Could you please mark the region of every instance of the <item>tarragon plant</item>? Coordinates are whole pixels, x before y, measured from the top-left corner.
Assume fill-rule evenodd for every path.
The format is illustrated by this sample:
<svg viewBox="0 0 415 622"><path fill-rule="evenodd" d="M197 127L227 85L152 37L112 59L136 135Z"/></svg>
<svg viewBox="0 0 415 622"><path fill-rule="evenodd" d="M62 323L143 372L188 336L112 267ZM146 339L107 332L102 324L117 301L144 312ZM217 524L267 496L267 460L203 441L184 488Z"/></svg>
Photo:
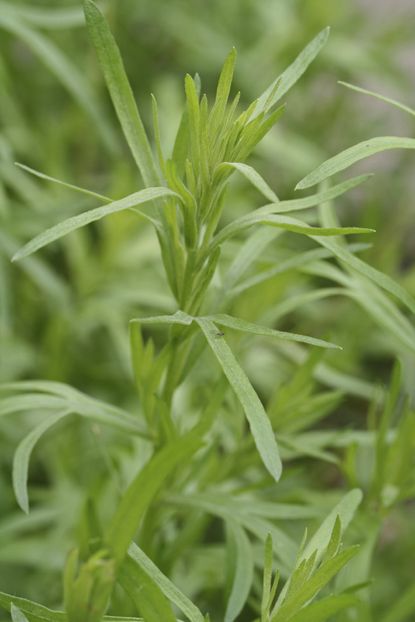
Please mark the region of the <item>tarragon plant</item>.
<svg viewBox="0 0 415 622"><path fill-rule="evenodd" d="M321 517L310 504L275 503L252 495L256 488L273 490L282 477L283 462L304 452L329 462L335 460L320 437L313 446L301 439L304 416L315 422L338 403L339 393L312 395L311 379L320 358L310 353L291 382L272 400L268 413L233 350L234 335L297 343L326 350L339 347L319 337L283 331L232 314L235 297L284 270L296 268L336 282L336 287L299 295L279 310L280 316L311 298L342 294L358 302L383 327L395 335L403 347L415 351L414 328L388 295L392 295L415 313L415 302L400 285L362 261L356 254L368 245L347 240L343 236L372 233L371 229L339 226L330 202L369 179L366 174L332 185L327 179L362 158L388 148L415 148L415 140L393 137L370 139L327 161L297 184L298 190L318 186L313 194L283 201L247 161L258 143L280 120L286 108L280 102L327 42L328 28L316 36L287 69L246 109L240 110L239 94L231 95L236 50L230 51L221 71L213 103L207 100L198 75L185 77L185 106L170 155L164 151L156 100L152 99L154 151L139 113L116 43L100 10L91 0L84 0L86 23L118 118L144 187L118 200L61 182L21 164L29 172L94 197L101 205L64 221L33 238L13 258L18 261L80 228L127 209L151 224L157 236L166 282L176 303L176 313L131 319L130 328L132 366L140 403L139 414L133 415L63 384L46 381L25 381L2 386L1 414L32 408L50 413L16 448L13 471L14 490L20 507L29 513L27 485L29 457L37 441L54 424L74 413L139 440L145 458L114 501L112 515L102 518L92 500L85 513L83 545L69 552L63 578L64 612L53 611L31 601L0 593L0 605L11 609L12 620L88 622L132 620L124 611L140 615L146 622L173 622L184 617L191 622L240 619L245 606L261 622L322 622L343 611L363 611L359 591L367 587L364 571L354 585L342 585L341 577L333 592L332 581L359 554L359 546L342 546L342 536L363 498L351 453L344 470L355 488L335 503L312 538L305 535L300 548L288 531L276 526L273 519L293 522ZM160 567L152 560L150 540L157 537L160 516L173 523L179 552L204 531L207 515L225 522L230 584L222 610L206 611L203 604L197 606L168 578L171 559L161 556ZM264 250L287 232L308 237L315 245L264 271L248 274ZM227 192L233 176L242 175L264 200L264 205L232 219ZM399 498L402 468L386 486L379 455L371 494L386 505ZM180 392L199 367L197 416L187 417ZM387 442L392 404L379 431L377 451L396 452ZM244 240L230 263L220 255L233 239ZM295 398L305 390L310 410L295 410ZM213 366L208 386L200 366L202 360ZM256 565L263 567L263 583L259 586ZM155 498L163 500L164 510L158 514ZM225 404L229 423L223 424L221 412ZM402 429L413 424L407 411ZM248 427L242 425L238 412L243 411ZM205 360L206 345L212 356ZM280 571L272 574L276 561ZM397 432L403 444L405 433Z"/></svg>

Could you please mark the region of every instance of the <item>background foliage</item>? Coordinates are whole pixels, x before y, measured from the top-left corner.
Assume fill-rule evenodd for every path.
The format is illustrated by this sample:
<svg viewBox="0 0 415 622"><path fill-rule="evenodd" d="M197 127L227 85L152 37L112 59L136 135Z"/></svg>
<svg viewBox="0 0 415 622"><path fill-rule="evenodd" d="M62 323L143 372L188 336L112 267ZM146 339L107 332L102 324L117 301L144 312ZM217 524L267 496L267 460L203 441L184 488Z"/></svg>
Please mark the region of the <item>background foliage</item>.
<svg viewBox="0 0 415 622"><path fill-rule="evenodd" d="M273 229L250 234L256 260L243 268L244 237L234 237L223 248L208 312L216 312L215 302L231 292L230 314L271 328L310 335L342 346L342 352L222 330L265 407L279 440L285 470L278 485L267 476L247 431L242 410L211 354L205 351L175 396L174 408L181 431L216 416L208 447L189 469L180 471L145 513L137 539L142 551L212 620L267 620L267 579L271 566L282 573L277 593L286 603L275 620L317 620L403 622L411 620L415 610L413 579L414 537L414 317L365 278L336 265L328 255L295 257L317 247L306 238ZM57 610L63 608L62 572L69 550L78 545L81 559L89 558L92 540L109 521L125 487L150 456L150 445L142 436L142 414L148 406L138 399L130 358L128 323L131 318L173 314L178 308L167 282L152 224L128 211L112 215L12 265L9 258L27 241L54 224L98 205L96 199L32 176L14 165L15 161L117 200L144 186L121 135L92 46L88 40L82 8L71 4L0 2L0 222L0 379L3 385L0 407L0 589ZM414 74L402 59L414 40L414 9L379 20L356 2L191 1L122 0L102 5L116 38L146 127L152 127L151 92L157 97L163 148L171 149L184 103L183 75L200 73L203 89L213 101L219 71L232 46L239 50L232 92L241 91L241 110L250 104L322 28L331 25L329 42L286 98L287 111L248 159L281 200L293 199L295 184L328 157L362 140L381 135L413 136L413 115L338 85L338 79L373 89L413 106ZM376 228L359 257L388 275L415 297L413 190L414 151L393 150L356 166L355 174L376 171L376 177L336 200L336 216L343 225ZM45 423L45 411L55 425L34 449L29 472L30 513L26 516L17 505L12 485L13 456L21 440ZM244 175L233 175L223 218L225 225L265 203ZM326 588L323 579L313 611L300 612L311 596L301 586L312 583L306 562L314 551L334 565L352 559ZM117 587L109 613L121 616L138 615L134 600ZM149 323L141 330L146 344L151 337L156 354L161 351L168 332ZM337 224L330 206L324 206L306 222L328 227ZM9 385L24 380L54 381L77 389L72 393L58 385ZM155 368L149 347L142 353L149 371ZM10 601L0 597L5 619L9 619ZM21 507L28 503L24 488L17 493ZM42 619L42 614L25 611L30 620ZM339 550L339 533L350 523ZM143 387L151 381L150 374L139 379ZM146 586L144 571L134 581ZM306 527L309 538L299 553ZM157 619L174 615L161 609ZM152 622L144 605L141 615ZM105 424L117 418L117 427Z"/></svg>

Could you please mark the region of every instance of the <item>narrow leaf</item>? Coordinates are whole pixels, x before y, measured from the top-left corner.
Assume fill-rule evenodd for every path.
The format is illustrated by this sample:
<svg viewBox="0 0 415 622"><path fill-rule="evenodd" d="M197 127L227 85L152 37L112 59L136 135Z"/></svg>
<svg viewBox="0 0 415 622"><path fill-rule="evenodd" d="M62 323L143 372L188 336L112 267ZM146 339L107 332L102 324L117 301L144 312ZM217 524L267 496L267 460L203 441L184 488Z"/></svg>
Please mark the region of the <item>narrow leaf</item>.
<svg viewBox="0 0 415 622"><path fill-rule="evenodd" d="M50 176L43 173L26 165L16 162L15 165L27 172L41 179L55 183L74 191L90 196L97 199L108 203L112 202L112 199L103 195L94 192L89 190L63 181Z"/></svg>
<svg viewBox="0 0 415 622"><path fill-rule="evenodd" d="M170 443L153 456L133 480L124 494L118 507L109 525L106 537L106 541L114 556L117 563L121 563L138 528L141 518L171 472L182 462L188 462L190 458L201 446L201 441L188 433L187 435Z"/></svg>
<svg viewBox="0 0 415 622"><path fill-rule="evenodd" d="M343 81L338 81L339 84L357 92L374 97L380 100L390 104L414 116L415 116L415 110L403 104L398 101L378 93L371 91Z"/></svg>
<svg viewBox="0 0 415 622"><path fill-rule="evenodd" d="M415 139L392 136L386 136L384 137L376 137L359 143L347 149L327 160L301 180L297 185L295 189L304 189L315 185L337 173L349 167L355 163L363 159L381 152L392 149L415 149Z"/></svg>
<svg viewBox="0 0 415 622"><path fill-rule="evenodd" d="M360 274L368 278L380 287L392 294L415 314L415 301L411 295L400 285L387 275L379 271L357 257L344 248L334 240L330 240L316 236L315 238L317 242L328 249L340 260L347 266L355 270Z"/></svg>
<svg viewBox="0 0 415 622"><path fill-rule="evenodd" d="M296 341L320 347L335 349L342 349L341 347L329 342L304 335L282 331L275 330L267 327L258 325L247 321L224 314L216 314L205 318L222 326L226 326L232 329L256 335L274 337L284 339L290 341Z"/></svg>
<svg viewBox="0 0 415 622"><path fill-rule="evenodd" d="M27 488L28 470L30 457L33 449L36 443L47 430L64 417L71 413L68 409L53 415L43 421L23 439L17 448L14 455L13 466L13 488L19 505L25 513L29 513L29 505Z"/></svg>
<svg viewBox="0 0 415 622"><path fill-rule="evenodd" d="M135 543L132 542L128 550L128 557L144 570L154 581L158 586L166 598L173 603L186 615L190 622L203 622L204 618L199 609L171 582L152 561Z"/></svg>
<svg viewBox="0 0 415 622"><path fill-rule="evenodd" d="M278 197L261 176L253 167L243 163L237 162L224 162L218 167L217 172L221 171L222 169L231 168L238 171L248 179L253 186L261 192L261 194L274 203L278 203Z"/></svg>
<svg viewBox="0 0 415 622"><path fill-rule="evenodd" d="M255 110L255 117L263 111L267 111L279 101L301 77L326 43L331 29L327 27L318 34L303 50L289 67L271 84L259 98Z"/></svg>
<svg viewBox="0 0 415 622"><path fill-rule="evenodd" d="M138 205L152 201L165 196L178 196L170 190L162 187L155 188L147 188L110 203L72 217L48 229L37 236L16 253L11 261L16 261L33 253L43 247L75 230L111 214L135 207Z"/></svg>
<svg viewBox="0 0 415 622"><path fill-rule="evenodd" d="M252 548L244 529L239 526L236 522L228 520L227 527L234 542L235 558L232 560L235 566L233 583L226 609L224 622L234 622L242 610L249 595L253 579L254 569L254 564Z"/></svg>
<svg viewBox="0 0 415 622"><path fill-rule="evenodd" d="M259 398L245 373L238 363L229 347L224 339L218 336L218 330L213 322L206 318L195 318L206 338L209 345L221 366L243 408L251 429L256 445L265 466L277 482L281 477L282 466L275 435L267 415Z"/></svg>
<svg viewBox="0 0 415 622"><path fill-rule="evenodd" d="M133 93L127 77L119 50L107 23L97 6L90 0L84 0L84 10L89 33L97 54L113 103L128 145L140 171L146 186L153 186L158 184L160 180L145 130L137 108Z"/></svg>
<svg viewBox="0 0 415 622"><path fill-rule="evenodd" d="M21 610L12 603L11 606L11 614L12 622L28 622L28 620Z"/></svg>

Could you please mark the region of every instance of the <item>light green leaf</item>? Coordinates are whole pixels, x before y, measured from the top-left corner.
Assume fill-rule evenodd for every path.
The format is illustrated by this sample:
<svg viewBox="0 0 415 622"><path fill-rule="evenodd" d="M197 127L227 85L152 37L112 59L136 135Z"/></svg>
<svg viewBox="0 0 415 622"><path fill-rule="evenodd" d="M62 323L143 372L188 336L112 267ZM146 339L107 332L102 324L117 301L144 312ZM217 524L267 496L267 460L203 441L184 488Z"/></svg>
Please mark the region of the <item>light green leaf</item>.
<svg viewBox="0 0 415 622"><path fill-rule="evenodd" d="M157 584L149 574L145 572L141 566L135 563L131 558L127 558L120 569L119 577L119 581L123 588L134 603L138 611L144 618L146 622L176 622L176 618L173 614L170 604Z"/></svg>
<svg viewBox="0 0 415 622"><path fill-rule="evenodd" d="M224 116L231 88L237 54L235 48L232 49L225 60L218 82L215 101L211 111L210 120L212 134L214 133Z"/></svg>
<svg viewBox="0 0 415 622"><path fill-rule="evenodd" d="M342 534L346 530L363 498L362 492L358 489L354 489L345 495L329 514L304 549L299 559L300 562L310 557L317 550L317 559L321 556L326 549L329 543L337 520L339 519L342 527Z"/></svg>
<svg viewBox="0 0 415 622"><path fill-rule="evenodd" d="M217 168L216 172L218 173L229 168L236 170L246 177L255 188L268 199L274 203L278 203L279 200L277 196L257 171L251 166L243 163L235 162L224 162Z"/></svg>
<svg viewBox="0 0 415 622"><path fill-rule="evenodd" d="M351 178L336 185L334 185L313 195L297 199L284 200L271 205L267 205L257 209L251 214L264 214L262 215L277 213L277 214L303 210L311 208L332 200L342 195L372 178L372 173Z"/></svg>
<svg viewBox="0 0 415 622"><path fill-rule="evenodd" d="M366 95L368 95L390 104L414 116L415 116L415 110L403 104L398 101L383 95L354 85L343 81L339 81L338 83L350 89Z"/></svg>
<svg viewBox="0 0 415 622"><path fill-rule="evenodd" d="M269 419L258 396L245 373L239 365L227 343L223 338L218 338L218 330L213 322L206 318L195 318L205 336L210 347L221 366L243 408L248 421L258 450L264 464L276 481L281 477L282 466L277 444Z"/></svg>
<svg viewBox="0 0 415 622"><path fill-rule="evenodd" d="M52 610L30 600L1 592L0 593L0 607L9 612L12 605L18 608L26 615L30 622L67 622L67 616L65 612L61 611ZM143 618L113 616L104 616L104 622L144 622Z"/></svg>
<svg viewBox="0 0 415 622"><path fill-rule="evenodd" d="M70 414L71 410L65 410L51 416L43 421L34 429L21 441L16 450L14 455L12 477L13 475L13 488L19 505L25 513L29 513L29 506L27 486L29 462L32 451L36 443L47 430L60 420Z"/></svg>
<svg viewBox="0 0 415 622"><path fill-rule="evenodd" d="M105 78L107 86L125 137L142 176L146 186L154 186L160 183L160 179L146 133L127 77L119 50L107 23L97 6L90 0L84 0L84 10L89 33L97 54L99 62Z"/></svg>
<svg viewBox="0 0 415 622"><path fill-rule="evenodd" d="M304 189L315 185L361 160L377 153L392 149L415 149L415 139L392 136L387 136L383 137L376 137L359 143L347 149L327 160L301 180L297 185L295 189Z"/></svg>
<svg viewBox="0 0 415 622"><path fill-rule="evenodd" d="M37 236L16 253L11 261L16 261L33 253L43 247L75 230L101 219L108 215L132 208L138 205L152 201L167 196L178 196L169 189L161 187L155 188L147 188L110 203L72 217L48 229Z"/></svg>
<svg viewBox="0 0 415 622"><path fill-rule="evenodd" d="M309 236L333 236L355 234L361 234L374 233L373 229L353 227L314 227L298 219L286 216L272 215L266 215L254 212L232 222L219 231L212 241L210 251L223 243L229 238L252 226L260 224L280 228L291 232Z"/></svg>
<svg viewBox="0 0 415 622"><path fill-rule="evenodd" d="M67 188L74 191L84 194L105 202L109 203L113 201L113 199L86 189L77 186L60 180L53 177L47 175L41 172L26 165L16 162L15 165L27 172L41 179L52 182Z"/></svg>
<svg viewBox="0 0 415 622"><path fill-rule="evenodd" d="M11 614L12 622L28 622L28 620L21 610L12 603L11 606Z"/></svg>
<svg viewBox="0 0 415 622"><path fill-rule="evenodd" d="M379 271L352 254L338 243L334 240L330 240L316 236L315 238L318 243L327 248L348 267L349 267L368 278L380 287L392 294L397 298L415 314L415 301L409 293L400 285L387 275Z"/></svg>
<svg viewBox="0 0 415 622"><path fill-rule="evenodd" d="M224 314L217 314L210 316L206 316L207 319L216 323L222 326L226 326L232 329L261 336L267 336L284 339L290 341L295 341L305 343L316 346L332 349L342 349L341 347L329 342L304 335L277 330L262 326L237 318Z"/></svg>
<svg viewBox="0 0 415 622"><path fill-rule="evenodd" d="M227 520L227 527L229 535L232 540L234 555L232 561L234 568L234 573L232 589L227 603L224 622L234 622L240 614L249 595L253 579L254 569L254 565L253 554L251 544L244 530L235 521Z"/></svg>
<svg viewBox="0 0 415 622"><path fill-rule="evenodd" d="M76 414L131 434L136 434L145 438L150 438L147 432L142 429L137 417L133 417L124 410L97 399L92 398L69 386L62 383L47 381L22 381L18 382L6 383L0 386L0 416L26 411L31 413L35 410L52 410L56 412L67 409ZM17 393L17 395L7 396L8 392ZM1 397L1 393L6 393L5 397Z"/></svg>
<svg viewBox="0 0 415 622"><path fill-rule="evenodd" d="M135 543L131 543L128 552L128 557L143 569L153 580L158 586L166 598L177 606L186 616L190 622L203 622L204 616L196 606L171 582L152 561Z"/></svg>
<svg viewBox="0 0 415 622"><path fill-rule="evenodd" d="M141 471L135 477L124 494L112 519L109 524L106 536L106 542L118 564L122 562L130 544L133 539L143 515L168 476L180 463L188 463L191 457L201 446L201 440L190 433L171 442L152 457Z"/></svg>
<svg viewBox="0 0 415 622"><path fill-rule="evenodd" d="M289 67L272 83L258 99L253 117L257 116L262 112L267 111L272 107L284 96L306 71L308 67L318 54L327 42L330 31L331 30L327 27L318 34L303 50Z"/></svg>
<svg viewBox="0 0 415 622"><path fill-rule="evenodd" d="M296 614L290 618L290 622L325 622L332 619L331 616L343 610L356 604L356 596L344 594L346 595L332 595L324 598L302 609Z"/></svg>

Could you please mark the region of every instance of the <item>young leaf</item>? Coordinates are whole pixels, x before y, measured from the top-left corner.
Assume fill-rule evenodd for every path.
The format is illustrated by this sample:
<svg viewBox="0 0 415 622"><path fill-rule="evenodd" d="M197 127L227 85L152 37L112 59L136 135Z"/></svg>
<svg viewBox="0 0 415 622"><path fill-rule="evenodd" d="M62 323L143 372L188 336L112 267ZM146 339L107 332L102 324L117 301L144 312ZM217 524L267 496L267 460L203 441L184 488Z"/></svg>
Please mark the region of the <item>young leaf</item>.
<svg viewBox="0 0 415 622"><path fill-rule="evenodd" d="M121 563L138 528L141 518L171 472L181 463L186 463L201 446L201 440L188 433L188 434L168 444L151 458L145 466L135 477L124 494L109 525L106 536L106 542L113 554L117 564Z"/></svg>
<svg viewBox="0 0 415 622"><path fill-rule="evenodd" d="M232 329L261 336L266 336L279 338L291 341L295 341L305 343L316 346L332 349L341 349L341 347L329 342L311 337L288 332L275 330L267 327L258 325L247 321L224 314L215 314L217 315L207 316L204 318L222 326L226 326Z"/></svg>
<svg viewBox="0 0 415 622"><path fill-rule="evenodd" d="M127 558L120 570L119 580L122 586L135 604L139 612L144 618L146 622L176 622L176 618L173 614L172 609L167 599L151 576L129 558Z"/></svg>
<svg viewBox="0 0 415 622"><path fill-rule="evenodd" d="M415 116L415 110L395 100L388 97L372 91L365 89L343 81L338 81L339 84L357 92L374 97L380 100L390 104L414 116Z"/></svg>
<svg viewBox="0 0 415 622"><path fill-rule="evenodd" d="M345 150L333 157L327 160L317 168L306 176L297 184L296 189L304 189L315 185L352 165L357 162L372 155L391 149L415 149L415 139L392 136L386 136L384 137L376 137L359 143Z"/></svg>
<svg viewBox="0 0 415 622"><path fill-rule="evenodd" d="M263 406L258 396L245 373L239 365L232 352L224 339L218 337L218 330L213 322L206 318L195 318L206 338L209 345L220 364L226 376L243 408L248 421L258 450L265 466L277 482L281 477L282 466L275 435Z"/></svg>
<svg viewBox="0 0 415 622"><path fill-rule="evenodd" d="M110 203L72 217L48 229L37 236L16 253L11 261L17 261L35 252L43 247L75 230L111 214L135 207L142 204L167 196L179 196L170 190L162 187L155 188L147 188Z"/></svg>
<svg viewBox="0 0 415 622"><path fill-rule="evenodd" d="M328 596L320 600L305 607L292 617L290 618L290 622L325 622L332 619L333 615L343 610L356 604L357 600L355 596L347 594L335 595Z"/></svg>
<svg viewBox="0 0 415 622"><path fill-rule="evenodd" d="M247 178L256 189L268 199L274 203L278 203L278 197L261 176L254 168L246 164L237 162L223 162L217 169L217 173L224 169L230 168L238 171Z"/></svg>
<svg viewBox="0 0 415 622"><path fill-rule="evenodd" d="M64 417L70 414L71 410L65 410L53 415L43 421L22 440L16 450L14 455L12 477L13 475L13 488L19 505L25 513L29 513L29 505L27 488L28 470L31 453L36 443L47 430Z"/></svg>
<svg viewBox="0 0 415 622"><path fill-rule="evenodd" d="M41 179L52 182L67 188L74 191L84 194L105 202L109 203L113 201L113 199L86 189L77 186L60 180L45 174L26 165L16 162L15 165L27 172Z"/></svg>
<svg viewBox="0 0 415 622"><path fill-rule="evenodd" d="M326 43L331 29L327 27L318 34L303 50L289 67L272 83L258 99L253 116L257 116L264 111L267 111L277 103L301 77Z"/></svg>
<svg viewBox="0 0 415 622"><path fill-rule="evenodd" d="M323 246L327 248L340 260L347 266L355 270L360 274L368 278L376 284L387 291L392 294L415 314L415 301L409 293L400 285L387 275L379 271L363 261L342 247L337 241L315 236L316 241Z"/></svg>
<svg viewBox="0 0 415 622"><path fill-rule="evenodd" d="M254 565L253 554L251 544L244 530L235 521L227 520L227 526L228 532L233 541L235 555L231 561L234 566L234 575L232 589L227 603L224 622L234 622L240 614L249 595L252 583L254 571Z"/></svg>
<svg viewBox="0 0 415 622"><path fill-rule="evenodd" d="M140 171L146 186L154 186L159 184L160 180L145 130L137 108L133 93L127 77L119 50L107 23L97 6L90 0L84 0L84 10L89 33L97 54L116 112L129 147Z"/></svg>
<svg viewBox="0 0 415 622"><path fill-rule="evenodd" d="M11 606L11 614L12 622L29 622L27 618L19 608L17 607L12 603Z"/></svg>
<svg viewBox="0 0 415 622"><path fill-rule="evenodd" d="M161 591L168 600L176 605L191 622L203 622L204 618L199 609L171 582L152 561L135 543L131 543L128 552L128 557L146 573L158 586Z"/></svg>

